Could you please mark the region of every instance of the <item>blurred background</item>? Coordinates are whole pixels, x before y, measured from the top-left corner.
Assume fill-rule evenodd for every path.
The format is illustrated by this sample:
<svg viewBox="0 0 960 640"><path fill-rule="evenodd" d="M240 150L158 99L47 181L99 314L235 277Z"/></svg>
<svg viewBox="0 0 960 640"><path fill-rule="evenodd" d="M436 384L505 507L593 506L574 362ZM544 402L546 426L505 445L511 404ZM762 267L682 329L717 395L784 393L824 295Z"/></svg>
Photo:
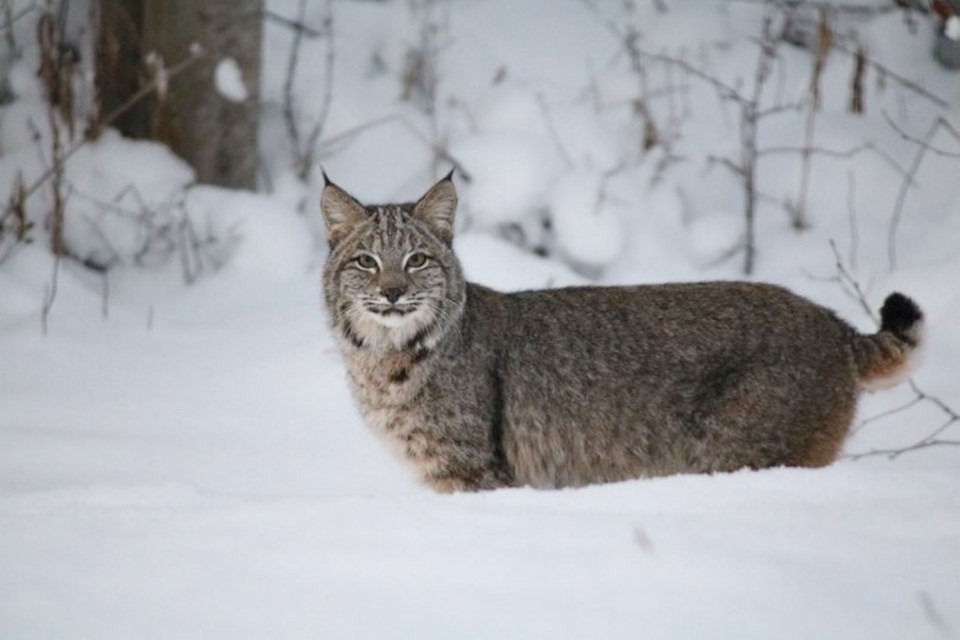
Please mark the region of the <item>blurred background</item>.
<svg viewBox="0 0 960 640"><path fill-rule="evenodd" d="M867 279L955 256L957 215L957 110L960 27L953 3L937 0L636 2L581 0L559 2L315 0L220 2L9 0L3 3L2 126L0 260L30 242L97 274L178 264L187 283L246 259L292 263L290 252L323 245L318 217L319 167L363 201L412 200L448 169L455 168L462 199L458 226L466 253L476 251L487 268L515 257L538 256L528 287L577 281L647 281L760 274L772 280L832 266L830 239L841 257Z"/></svg>

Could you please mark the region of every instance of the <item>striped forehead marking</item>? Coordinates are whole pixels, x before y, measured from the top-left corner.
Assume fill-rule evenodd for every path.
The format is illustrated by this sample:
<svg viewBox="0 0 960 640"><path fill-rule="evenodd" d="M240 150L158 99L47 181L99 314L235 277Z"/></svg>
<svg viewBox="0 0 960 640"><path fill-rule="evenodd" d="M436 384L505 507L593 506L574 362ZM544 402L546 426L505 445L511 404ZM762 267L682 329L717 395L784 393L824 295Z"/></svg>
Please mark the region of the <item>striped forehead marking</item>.
<svg viewBox="0 0 960 640"><path fill-rule="evenodd" d="M402 207L389 205L373 207L370 212L373 219L377 237L383 245L390 246L395 245L401 242L405 231L409 231L410 225L409 217Z"/></svg>

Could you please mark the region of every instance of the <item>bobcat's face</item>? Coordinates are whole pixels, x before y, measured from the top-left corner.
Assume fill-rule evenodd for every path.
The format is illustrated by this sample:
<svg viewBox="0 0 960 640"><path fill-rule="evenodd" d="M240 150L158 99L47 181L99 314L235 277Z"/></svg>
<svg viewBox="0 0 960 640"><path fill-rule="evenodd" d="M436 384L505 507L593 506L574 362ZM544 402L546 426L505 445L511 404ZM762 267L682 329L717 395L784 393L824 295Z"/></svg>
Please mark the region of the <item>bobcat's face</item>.
<svg viewBox="0 0 960 640"><path fill-rule="evenodd" d="M331 251L325 268L324 287L329 310L348 339L363 344L390 343L399 346L429 331L431 327L450 317L461 301L463 284L458 263L450 247L453 209L457 201L451 181L445 179L417 203L364 207L338 187L328 183L324 190L322 205Z"/></svg>
<svg viewBox="0 0 960 640"><path fill-rule="evenodd" d="M451 263L451 250L415 224L409 211L400 206L386 206L368 210L368 219L335 251L338 267L341 304L359 328L372 322L389 328L413 327L417 329L433 320L440 309L446 290L446 275Z"/></svg>

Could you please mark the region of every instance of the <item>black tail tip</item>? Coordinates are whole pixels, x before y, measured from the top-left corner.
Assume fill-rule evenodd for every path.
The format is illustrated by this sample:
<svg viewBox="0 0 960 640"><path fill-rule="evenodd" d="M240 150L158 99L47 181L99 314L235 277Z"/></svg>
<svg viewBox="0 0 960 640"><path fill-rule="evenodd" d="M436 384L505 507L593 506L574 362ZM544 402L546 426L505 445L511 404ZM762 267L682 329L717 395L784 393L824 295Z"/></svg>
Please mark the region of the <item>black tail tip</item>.
<svg viewBox="0 0 960 640"><path fill-rule="evenodd" d="M918 322L923 319L923 315L918 305L910 298L896 291L887 297L880 311L881 319L881 330L890 332L900 338L912 343L917 339L914 330Z"/></svg>

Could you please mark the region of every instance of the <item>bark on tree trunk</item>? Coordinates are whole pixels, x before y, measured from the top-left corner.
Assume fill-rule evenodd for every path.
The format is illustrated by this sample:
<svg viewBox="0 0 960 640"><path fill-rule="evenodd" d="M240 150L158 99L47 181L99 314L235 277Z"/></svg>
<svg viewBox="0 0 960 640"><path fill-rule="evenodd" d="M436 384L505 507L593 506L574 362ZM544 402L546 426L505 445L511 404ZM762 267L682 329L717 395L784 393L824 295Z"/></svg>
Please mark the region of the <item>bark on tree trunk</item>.
<svg viewBox="0 0 960 640"><path fill-rule="evenodd" d="M194 167L199 181L234 188L254 188L256 184L257 128L259 113L260 55L262 32L262 0L100 0L100 28L97 57L97 81L102 113L108 113L148 80L147 55L157 53L167 68L188 57L195 43L203 49L202 58L171 80L165 95L145 103L114 124L127 136L151 138L165 143ZM229 58L236 60L248 98L239 103L218 93L214 77L218 65Z"/></svg>

